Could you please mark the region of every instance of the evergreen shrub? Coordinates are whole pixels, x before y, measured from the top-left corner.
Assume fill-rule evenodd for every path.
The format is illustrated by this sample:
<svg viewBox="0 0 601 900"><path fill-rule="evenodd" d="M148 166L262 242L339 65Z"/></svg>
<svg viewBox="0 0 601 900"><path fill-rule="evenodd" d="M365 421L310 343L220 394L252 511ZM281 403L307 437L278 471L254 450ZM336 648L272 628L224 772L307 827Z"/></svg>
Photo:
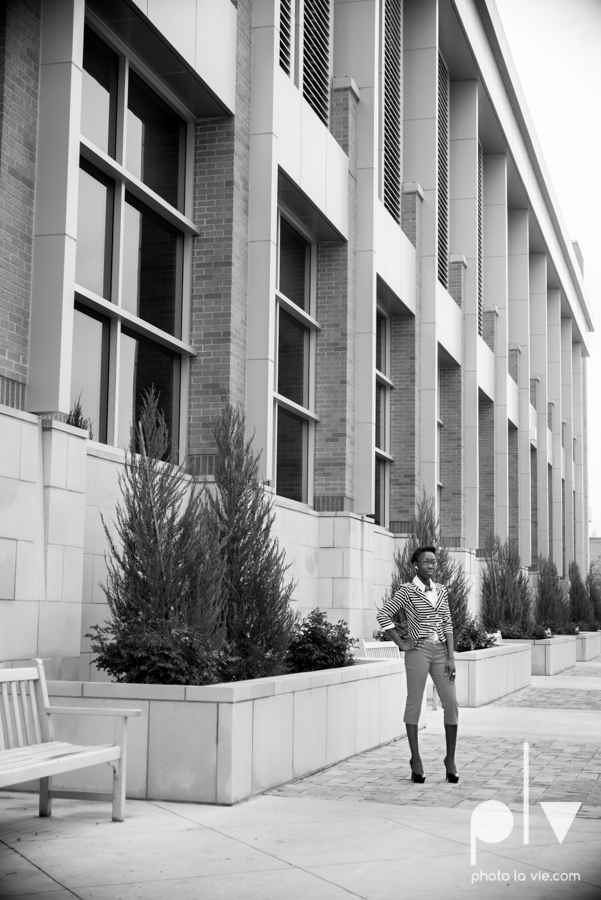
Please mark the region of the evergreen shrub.
<svg viewBox="0 0 601 900"><path fill-rule="evenodd" d="M586 582L593 613L593 620L597 630L601 630L601 577L594 564L590 564Z"/></svg>
<svg viewBox="0 0 601 900"><path fill-rule="evenodd" d="M582 578L580 568L575 560L569 564L568 576L570 582L569 597L570 615L571 621L577 625L581 630L596 630L595 617L590 595L586 585Z"/></svg>
<svg viewBox="0 0 601 900"><path fill-rule="evenodd" d="M359 642L351 637L348 625L343 619L334 624L330 623L325 612L315 609L304 619L296 622L287 657L287 669L291 674L354 665L353 647Z"/></svg>
<svg viewBox="0 0 601 900"><path fill-rule="evenodd" d="M108 546L106 583L102 585L110 613L110 621L104 626L93 626L90 635L97 665L122 682L164 683L216 683L218 663L224 652L224 639L222 585L224 572L219 534L209 526L203 489L191 483L184 469L177 464L157 395L152 388L144 397L137 429L132 431L123 469L119 476L121 500L116 509L116 521L114 529L102 519Z"/></svg>
<svg viewBox="0 0 601 900"><path fill-rule="evenodd" d="M553 634L575 634L575 626L570 623L570 616L568 603L564 595L555 563L546 557L539 555L538 560L538 575L535 598L535 612L536 624L544 629L550 629Z"/></svg>
<svg viewBox="0 0 601 900"><path fill-rule="evenodd" d="M495 632L500 630L503 638L529 638L533 625L532 612L532 596L527 577L522 568L518 547L514 542L507 540L502 544L498 536L492 536L486 541L485 552L486 567L482 576L482 621L488 632Z"/></svg>

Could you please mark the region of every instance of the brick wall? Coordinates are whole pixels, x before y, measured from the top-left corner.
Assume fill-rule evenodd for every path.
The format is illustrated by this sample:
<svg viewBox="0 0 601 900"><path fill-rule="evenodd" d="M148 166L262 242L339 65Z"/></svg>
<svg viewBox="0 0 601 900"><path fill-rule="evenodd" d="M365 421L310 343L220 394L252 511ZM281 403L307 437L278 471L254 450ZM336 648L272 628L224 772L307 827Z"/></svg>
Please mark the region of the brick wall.
<svg viewBox="0 0 601 900"><path fill-rule="evenodd" d="M401 221L402 229L416 249L416 316L394 316L390 321L390 376L396 387L391 392L391 417L390 450L394 458L390 471L390 530L397 533L405 533L416 510L416 500L421 489L420 450L420 424L421 414L420 391L421 385L419 359L421 336L421 256L422 234L422 200L418 191L405 189L402 196Z"/></svg>
<svg viewBox="0 0 601 900"><path fill-rule="evenodd" d="M508 499L509 507L508 516L509 522L508 535L509 539L515 542L519 542L519 469L518 446L518 430L510 421L508 424Z"/></svg>
<svg viewBox="0 0 601 900"><path fill-rule="evenodd" d="M482 335L483 339L492 352L495 353L495 340L497 313L493 310L484 311L483 318L483 330Z"/></svg>
<svg viewBox="0 0 601 900"><path fill-rule="evenodd" d="M481 392L479 398L479 524L479 546L484 547L488 537L496 532L495 513L495 412L494 403Z"/></svg>
<svg viewBox="0 0 601 900"><path fill-rule="evenodd" d="M509 374L515 382L517 384L519 384L519 363L520 351L516 348L511 348L508 352L508 370Z"/></svg>
<svg viewBox="0 0 601 900"><path fill-rule="evenodd" d="M538 556L538 483L537 450L531 444L530 451L531 489L531 546L532 566L536 565Z"/></svg>
<svg viewBox="0 0 601 900"><path fill-rule="evenodd" d="M440 495L440 518L442 535L447 539L454 538L458 539L457 547L465 544L464 511L464 453L463 438L464 410L463 369L459 367L441 367L439 379L440 391L440 419L442 423L440 438L440 480L442 484Z"/></svg>
<svg viewBox="0 0 601 900"><path fill-rule="evenodd" d="M462 260L452 260L449 264L449 282L448 291L459 307L462 307L465 288L465 266Z"/></svg>
<svg viewBox="0 0 601 900"><path fill-rule="evenodd" d="M539 378L530 378L530 402L533 408L537 410L538 394Z"/></svg>
<svg viewBox="0 0 601 900"><path fill-rule="evenodd" d="M228 399L244 406L245 398L248 238L249 147L250 139L251 0L239 0L237 16L237 56L236 117L199 120L196 126L194 158L194 200L193 219L202 232L195 240L192 257L191 307L191 343L199 354L191 363L189 401L188 466L193 473L211 474L214 450L212 427Z"/></svg>
<svg viewBox="0 0 601 900"><path fill-rule="evenodd" d="M27 381L33 232L34 188L36 157L40 44L40 0L6 0L0 7L0 402L22 410L25 405L25 386Z"/></svg>
<svg viewBox="0 0 601 900"><path fill-rule="evenodd" d="M331 131L349 158L348 197L349 219L349 243L327 242L319 244L317 250L317 317L321 327L316 339L315 410L321 419L315 430L314 506L319 511L335 511L352 510L354 501L355 403L355 364L356 245L355 234L357 179L357 98L350 86L333 90Z"/></svg>

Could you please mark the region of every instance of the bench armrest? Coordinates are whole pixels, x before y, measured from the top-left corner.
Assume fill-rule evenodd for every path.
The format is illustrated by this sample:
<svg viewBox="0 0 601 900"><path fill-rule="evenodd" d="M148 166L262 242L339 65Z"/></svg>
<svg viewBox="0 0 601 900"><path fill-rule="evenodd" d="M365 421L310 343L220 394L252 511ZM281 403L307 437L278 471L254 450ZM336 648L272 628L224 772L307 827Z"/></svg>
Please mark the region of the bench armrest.
<svg viewBox="0 0 601 900"><path fill-rule="evenodd" d="M45 707L45 712L54 714L93 715L120 717L137 717L141 716L141 710L137 709L92 708L74 707Z"/></svg>

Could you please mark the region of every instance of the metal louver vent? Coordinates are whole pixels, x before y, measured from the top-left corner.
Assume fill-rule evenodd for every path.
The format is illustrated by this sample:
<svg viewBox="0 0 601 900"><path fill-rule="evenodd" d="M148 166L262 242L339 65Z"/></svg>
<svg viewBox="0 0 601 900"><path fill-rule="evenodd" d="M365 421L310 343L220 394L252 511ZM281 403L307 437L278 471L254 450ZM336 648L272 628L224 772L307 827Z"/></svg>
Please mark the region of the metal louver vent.
<svg viewBox="0 0 601 900"><path fill-rule="evenodd" d="M329 120L330 72L330 0L304 0L303 53L303 96L326 126Z"/></svg>
<svg viewBox="0 0 601 900"><path fill-rule="evenodd" d="M478 143L478 182L477 205L477 289L478 311L478 332L481 337L483 333L483 152L480 143Z"/></svg>
<svg viewBox="0 0 601 900"><path fill-rule="evenodd" d="M401 59L402 39L402 9L401 0L386 0L384 10L384 206L395 220L400 223L402 179L401 132L402 63Z"/></svg>
<svg viewBox="0 0 601 900"><path fill-rule="evenodd" d="M448 289L449 247L449 180L450 158L449 107L450 94L449 75L446 65L440 53L438 59L438 279L444 287Z"/></svg>
<svg viewBox="0 0 601 900"><path fill-rule="evenodd" d="M292 31L291 0L280 0L280 49L279 53L280 65L289 76L291 73L291 53Z"/></svg>

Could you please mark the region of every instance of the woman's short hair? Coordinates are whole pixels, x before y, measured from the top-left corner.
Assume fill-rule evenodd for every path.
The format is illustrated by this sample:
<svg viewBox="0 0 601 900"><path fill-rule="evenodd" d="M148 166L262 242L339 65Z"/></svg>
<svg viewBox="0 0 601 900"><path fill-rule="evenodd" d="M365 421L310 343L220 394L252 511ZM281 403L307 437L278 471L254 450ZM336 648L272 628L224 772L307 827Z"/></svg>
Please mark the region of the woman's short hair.
<svg viewBox="0 0 601 900"><path fill-rule="evenodd" d="M433 546L422 546L417 548L413 553L411 559L411 564L418 563L422 555L426 552L431 552L436 555L436 548Z"/></svg>

